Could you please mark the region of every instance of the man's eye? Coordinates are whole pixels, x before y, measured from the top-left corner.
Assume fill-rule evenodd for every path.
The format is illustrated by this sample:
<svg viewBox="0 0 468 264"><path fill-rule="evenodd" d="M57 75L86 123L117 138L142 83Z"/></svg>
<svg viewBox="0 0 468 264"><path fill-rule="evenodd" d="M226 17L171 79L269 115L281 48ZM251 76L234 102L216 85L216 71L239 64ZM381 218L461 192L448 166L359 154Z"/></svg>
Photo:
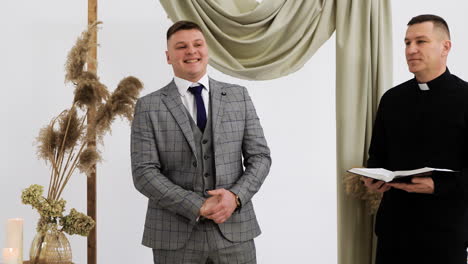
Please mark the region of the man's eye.
<svg viewBox="0 0 468 264"><path fill-rule="evenodd" d="M186 47L187 46L177 46L176 49L182 49Z"/></svg>

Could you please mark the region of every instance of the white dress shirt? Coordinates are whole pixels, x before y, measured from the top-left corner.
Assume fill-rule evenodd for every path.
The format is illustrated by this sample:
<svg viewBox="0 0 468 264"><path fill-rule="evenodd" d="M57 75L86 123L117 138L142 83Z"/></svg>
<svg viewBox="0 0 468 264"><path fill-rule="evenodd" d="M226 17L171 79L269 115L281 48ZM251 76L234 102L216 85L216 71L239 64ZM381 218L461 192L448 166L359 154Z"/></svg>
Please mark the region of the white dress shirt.
<svg viewBox="0 0 468 264"><path fill-rule="evenodd" d="M207 114L207 118L208 120L209 108L209 79L206 73L199 81L194 83L190 81L174 76L174 81L176 85L180 95L183 104L191 116L195 123L197 122L197 108L195 100L195 96L189 91L188 92L189 87L203 85L204 87L202 91L202 96Z"/></svg>

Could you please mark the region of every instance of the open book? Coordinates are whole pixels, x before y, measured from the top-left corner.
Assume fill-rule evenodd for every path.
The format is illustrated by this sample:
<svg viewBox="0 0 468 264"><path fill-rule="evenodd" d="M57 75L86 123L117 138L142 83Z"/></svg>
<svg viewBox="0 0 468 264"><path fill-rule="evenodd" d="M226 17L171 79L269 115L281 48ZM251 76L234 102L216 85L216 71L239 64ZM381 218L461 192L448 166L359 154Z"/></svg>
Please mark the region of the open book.
<svg viewBox="0 0 468 264"><path fill-rule="evenodd" d="M442 169L425 167L418 169L413 170L397 171L391 171L381 168L351 168L348 172L383 181L388 182L405 177L410 176L422 176L429 172L436 171L443 171L452 172L452 170L446 169Z"/></svg>

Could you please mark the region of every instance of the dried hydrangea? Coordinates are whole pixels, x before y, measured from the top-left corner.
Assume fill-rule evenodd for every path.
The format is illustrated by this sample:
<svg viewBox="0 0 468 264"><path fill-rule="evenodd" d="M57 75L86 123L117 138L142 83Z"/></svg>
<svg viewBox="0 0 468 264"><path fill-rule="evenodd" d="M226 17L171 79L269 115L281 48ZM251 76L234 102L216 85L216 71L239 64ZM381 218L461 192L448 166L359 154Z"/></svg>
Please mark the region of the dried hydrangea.
<svg viewBox="0 0 468 264"><path fill-rule="evenodd" d="M44 233L51 229L56 230L57 230L57 227L56 220L50 218L40 217L40 218L37 224L36 231L39 233Z"/></svg>
<svg viewBox="0 0 468 264"><path fill-rule="evenodd" d="M29 187L23 190L21 195L22 203L32 205L32 207L37 209L40 207L42 195L43 193L43 187L39 185L35 184L34 184Z"/></svg>
<svg viewBox="0 0 468 264"><path fill-rule="evenodd" d="M84 214L77 211L73 208L72 210L71 208L70 214L60 219L60 223L63 227L63 229L61 229L70 235L72 235L77 234L83 236L88 236L89 232L93 229L95 224L94 220L90 217Z"/></svg>
<svg viewBox="0 0 468 264"><path fill-rule="evenodd" d="M63 199L61 199L57 201L49 201L45 200L45 202L41 203L39 208L38 209L40 215L47 218L51 218L62 217L65 209L66 201Z"/></svg>

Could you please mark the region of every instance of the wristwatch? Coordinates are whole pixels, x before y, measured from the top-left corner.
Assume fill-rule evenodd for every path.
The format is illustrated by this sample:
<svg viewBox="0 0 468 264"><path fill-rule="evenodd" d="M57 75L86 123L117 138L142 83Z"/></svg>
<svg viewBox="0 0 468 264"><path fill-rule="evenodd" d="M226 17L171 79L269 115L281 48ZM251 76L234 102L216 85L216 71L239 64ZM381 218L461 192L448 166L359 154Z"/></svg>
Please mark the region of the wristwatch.
<svg viewBox="0 0 468 264"><path fill-rule="evenodd" d="M238 195L235 196L237 208L240 208L241 207L241 203L240 199Z"/></svg>

